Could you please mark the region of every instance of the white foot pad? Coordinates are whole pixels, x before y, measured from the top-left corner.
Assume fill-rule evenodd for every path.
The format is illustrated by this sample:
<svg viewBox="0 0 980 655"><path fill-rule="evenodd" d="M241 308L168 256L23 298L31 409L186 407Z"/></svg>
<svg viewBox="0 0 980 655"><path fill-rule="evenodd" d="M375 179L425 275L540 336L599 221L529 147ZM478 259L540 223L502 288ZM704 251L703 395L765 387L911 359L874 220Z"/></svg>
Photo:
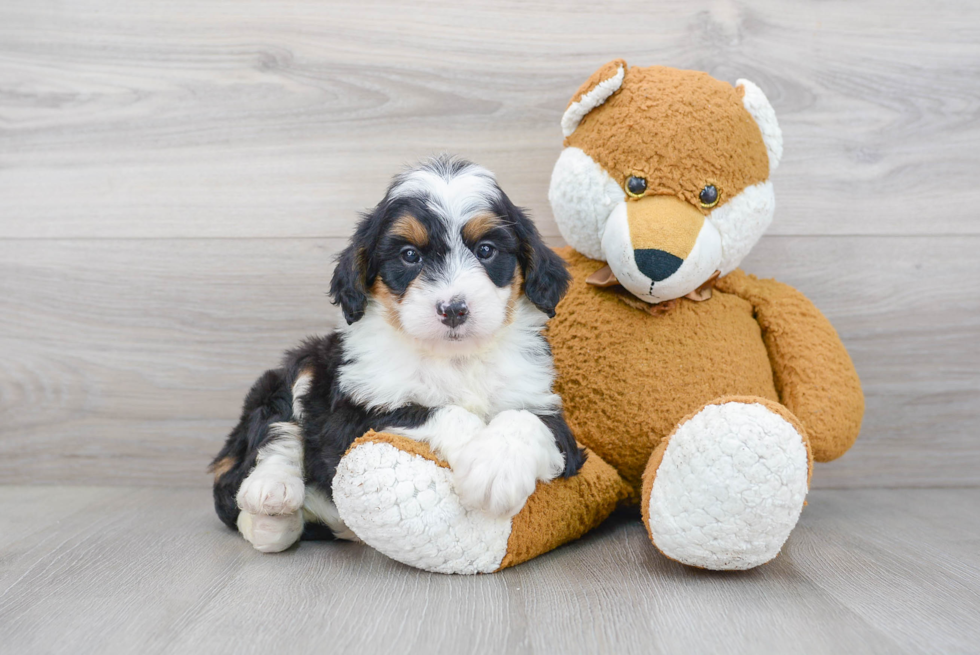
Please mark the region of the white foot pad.
<svg viewBox="0 0 980 655"><path fill-rule="evenodd" d="M668 557L689 565L718 570L753 568L774 558L797 523L808 488L808 457L802 437L788 421L760 404L730 403L706 407L679 428L669 442L655 477L650 500L649 516L651 535L656 546Z"/></svg>
<svg viewBox="0 0 980 655"><path fill-rule="evenodd" d="M462 506L454 490L451 471L419 456L402 451L389 444L372 442L357 446L342 459L333 482L333 499L343 521L361 540L391 558L410 566L434 572L464 574L485 573L497 570L506 552L511 529L511 518L492 517L478 510L468 510Z"/></svg>
<svg viewBox="0 0 980 655"><path fill-rule="evenodd" d="M276 553L287 549L299 539L303 530L303 521L299 513L272 516L261 514L253 514L243 510L239 514L237 523L239 531L247 541L251 543L256 550L266 553Z"/></svg>

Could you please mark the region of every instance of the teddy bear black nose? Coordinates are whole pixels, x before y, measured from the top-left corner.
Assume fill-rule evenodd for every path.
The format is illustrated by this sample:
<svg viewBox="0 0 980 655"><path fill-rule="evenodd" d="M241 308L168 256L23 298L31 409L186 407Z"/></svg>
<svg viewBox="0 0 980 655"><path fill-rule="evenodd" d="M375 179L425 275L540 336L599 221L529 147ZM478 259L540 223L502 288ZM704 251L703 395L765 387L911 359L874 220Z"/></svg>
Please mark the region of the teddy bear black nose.
<svg viewBox="0 0 980 655"><path fill-rule="evenodd" d="M468 307L464 301L457 299L453 299L449 304L439 302L436 307L437 312L442 319L441 322L450 327L455 328L464 323L468 316Z"/></svg>
<svg viewBox="0 0 980 655"><path fill-rule="evenodd" d="M656 249L636 249L633 254L638 268L641 272L655 282L661 281L668 278L678 270L684 261L680 258L667 252Z"/></svg>

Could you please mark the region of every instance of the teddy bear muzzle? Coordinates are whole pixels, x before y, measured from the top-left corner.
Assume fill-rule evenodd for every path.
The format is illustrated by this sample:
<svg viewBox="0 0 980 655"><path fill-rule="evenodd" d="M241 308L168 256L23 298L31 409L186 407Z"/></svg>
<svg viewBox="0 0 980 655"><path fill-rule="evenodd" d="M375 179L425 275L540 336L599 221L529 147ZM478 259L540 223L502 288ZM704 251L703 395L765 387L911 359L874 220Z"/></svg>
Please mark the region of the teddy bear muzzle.
<svg viewBox="0 0 980 655"><path fill-rule="evenodd" d="M675 196L659 195L646 195L636 199L629 199L619 204L610 215L603 235L602 246L608 263L619 282L633 294L649 302L657 303L684 296L698 288L713 275L721 259L721 238L716 228L699 210Z"/></svg>

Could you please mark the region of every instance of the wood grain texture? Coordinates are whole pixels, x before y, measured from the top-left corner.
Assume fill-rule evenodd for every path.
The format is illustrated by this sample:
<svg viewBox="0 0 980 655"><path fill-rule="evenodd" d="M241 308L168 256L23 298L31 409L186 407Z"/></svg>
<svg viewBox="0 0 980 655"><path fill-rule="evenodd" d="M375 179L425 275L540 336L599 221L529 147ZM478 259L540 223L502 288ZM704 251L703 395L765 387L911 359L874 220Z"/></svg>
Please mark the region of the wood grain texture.
<svg viewBox="0 0 980 655"><path fill-rule="evenodd" d="M368 653L633 653L945 653L974 651L980 635L975 609L980 589L980 490L817 490L779 558L749 572L719 573L690 569L666 559L652 547L638 518L619 513L585 538L516 568L487 576L455 577L424 573L398 564L361 544L305 542L279 555L260 555L215 519L207 491L123 488L0 487L0 507L19 509L0 513L0 651L14 653L297 653L347 652Z"/></svg>
<svg viewBox="0 0 980 655"><path fill-rule="evenodd" d="M355 213L377 201L391 173L423 154L456 151L493 168L516 201L531 208L548 236L558 235L545 199L550 170L561 148L560 115L575 89L600 65L620 55L633 65L660 64L705 70L728 82L744 76L761 85L774 104L785 132L786 157L775 177L781 208L772 234L978 234L980 124L980 5L962 0L849 2L668 0L641 7L628 0L547 3L440 0L426 3L293 0L288 2L168 0L126 3L109 0L14 0L0 7L0 237L59 237L346 236Z"/></svg>
<svg viewBox="0 0 980 655"><path fill-rule="evenodd" d="M339 317L324 293L333 255L343 242L317 239L216 240L74 240L0 241L0 481L15 482L110 484L207 485L204 467L236 420L244 393L263 370L277 364L282 352L307 335L332 329ZM745 265L748 271L780 278L805 292L833 320L853 357L866 389L868 406L862 435L854 449L838 461L816 467L815 487L958 486L980 484L980 455L976 447L976 427L980 422L980 352L974 343L980 327L980 237L765 237Z"/></svg>
<svg viewBox="0 0 980 655"><path fill-rule="evenodd" d="M459 151L494 169L514 200L531 208L552 244L560 241L545 198L551 167L560 149L559 117L571 93L599 64L621 55L634 65L665 64L706 70L723 79L751 78L766 90L784 126L787 155L775 177L779 206L776 223L746 263L748 270L777 277L805 291L837 326L856 361L869 397L863 436L845 458L817 469L816 487L978 485L977 427L980 411L978 268L980 186L980 5L954 0L928 5L917 2L666 1L643 9L629 2L504 3L428 2L199 1L15 0L0 5L0 482L205 485L204 465L230 426L249 383L299 338L332 328L338 317L324 295L332 256L350 232L357 211L376 202L390 175L420 154Z"/></svg>

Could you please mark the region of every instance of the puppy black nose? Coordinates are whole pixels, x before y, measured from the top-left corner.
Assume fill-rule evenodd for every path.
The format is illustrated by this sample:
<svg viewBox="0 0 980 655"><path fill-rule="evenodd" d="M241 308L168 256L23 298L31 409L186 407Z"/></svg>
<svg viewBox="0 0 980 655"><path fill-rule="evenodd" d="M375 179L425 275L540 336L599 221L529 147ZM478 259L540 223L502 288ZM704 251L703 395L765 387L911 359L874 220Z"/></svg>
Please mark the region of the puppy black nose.
<svg viewBox="0 0 980 655"><path fill-rule="evenodd" d="M655 282L661 281L668 278L678 270L683 263L683 259L664 251L655 249L636 249L633 254L638 268L641 272Z"/></svg>
<svg viewBox="0 0 980 655"><path fill-rule="evenodd" d="M442 323L453 328L457 327L465 322L468 316L468 308L465 302L457 299L452 299L449 304L438 302L436 307L438 315L442 317Z"/></svg>

